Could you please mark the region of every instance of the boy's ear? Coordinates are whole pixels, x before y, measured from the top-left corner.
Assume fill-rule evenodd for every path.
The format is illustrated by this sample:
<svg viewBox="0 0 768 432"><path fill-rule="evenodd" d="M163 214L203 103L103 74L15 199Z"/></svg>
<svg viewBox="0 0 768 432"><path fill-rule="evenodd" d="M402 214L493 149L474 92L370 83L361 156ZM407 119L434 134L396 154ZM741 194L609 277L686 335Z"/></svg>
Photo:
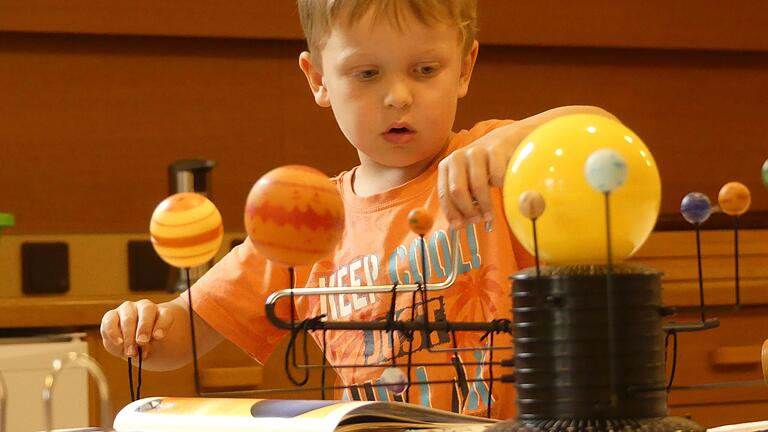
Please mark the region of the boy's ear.
<svg viewBox="0 0 768 432"><path fill-rule="evenodd" d="M312 61L311 54L305 50L299 57L299 67L304 73L307 79L315 100L318 105L322 107L330 107L330 102L328 96L327 90L324 84L322 70L315 66L315 65Z"/></svg>
<svg viewBox="0 0 768 432"><path fill-rule="evenodd" d="M459 90L458 94L459 98L463 97L467 94L470 81L473 70L477 57L479 49L479 44L477 40L474 40L470 50L466 56L462 60L459 82Z"/></svg>

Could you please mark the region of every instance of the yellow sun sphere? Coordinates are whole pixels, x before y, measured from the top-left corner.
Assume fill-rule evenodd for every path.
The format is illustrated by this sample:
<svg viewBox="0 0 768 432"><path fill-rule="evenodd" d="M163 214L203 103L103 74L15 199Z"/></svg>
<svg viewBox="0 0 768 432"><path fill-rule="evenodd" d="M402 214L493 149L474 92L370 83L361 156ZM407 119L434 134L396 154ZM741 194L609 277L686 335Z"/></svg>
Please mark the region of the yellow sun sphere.
<svg viewBox="0 0 768 432"><path fill-rule="evenodd" d="M519 195L527 191L538 191L544 199L547 209L537 220L537 235L540 258L549 264L601 264L607 262L604 194L590 187L585 176L585 161L595 150L608 148L616 151L625 159L628 171L625 183L610 193L612 245L612 259L620 262L637 251L653 229L660 209L661 184L656 163L642 140L628 128L617 121L599 115L575 114L557 118L540 126L523 140L510 161L505 177L503 192L506 217L513 232L529 252L534 253L532 222L521 213L518 207Z"/></svg>
<svg viewBox="0 0 768 432"><path fill-rule="evenodd" d="M221 215L215 205L203 195L189 192L184 192L172 195L161 202L155 209L152 215L150 226L151 241L156 252L163 260L174 267L189 268L201 265L212 259L219 250L223 237L223 227Z"/></svg>

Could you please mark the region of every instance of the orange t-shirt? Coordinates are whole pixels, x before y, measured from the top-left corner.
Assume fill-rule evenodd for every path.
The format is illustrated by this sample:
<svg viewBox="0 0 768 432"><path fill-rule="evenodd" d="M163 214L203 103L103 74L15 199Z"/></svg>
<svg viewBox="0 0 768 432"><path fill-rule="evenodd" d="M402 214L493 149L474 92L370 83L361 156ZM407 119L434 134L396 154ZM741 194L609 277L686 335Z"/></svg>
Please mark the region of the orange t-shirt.
<svg viewBox="0 0 768 432"><path fill-rule="evenodd" d="M436 161L424 173L403 185L374 196L358 197L351 188L354 170L342 173L334 179L344 202L345 222L343 237L334 254L311 266L296 268L296 287L313 287L384 285L395 283L415 283L422 273L419 240L409 229L406 216L413 208L424 207L434 216L434 227L425 237L427 248L427 281L433 284L442 281L451 270L451 229L440 208L436 187L437 167ZM286 332L271 325L265 315L264 304L269 293L290 287L288 268L266 261L247 240L227 255L194 285L194 310L217 331L262 362L271 354L277 342ZM511 318L511 291L508 277L533 261L506 227L500 190L493 190L494 230L486 232L483 224L471 225L460 231L460 257L456 282L450 289L428 293L427 308L430 320L489 322L494 319ZM446 363L452 366L416 366L411 369L410 402L450 411L485 416L488 391L488 370L489 350L460 351L458 365L450 352L430 353L421 334L414 334L412 363ZM391 365L392 349L388 333L369 331L326 331L327 355L330 364L381 365L381 368L338 368L336 372L347 389L336 394L338 398L364 400L403 400L382 386L375 386L384 368ZM391 294L351 294L347 295L296 297L297 321L325 314L330 321L385 321L390 309ZM438 160L509 121L490 120L457 133ZM494 382L492 410L495 418L509 418L514 412L513 384ZM395 316L401 320L411 320L413 295L406 293L396 296ZM409 342L396 331L395 336L395 358L404 373L406 369ZM488 341L480 342L481 333L456 332L456 345L461 348L487 345ZM454 343L450 333L432 332L431 337L432 348L439 349L451 348ZM510 336L498 335L494 345L512 345ZM512 356L511 351L495 351L494 362ZM508 372L496 365L493 370L495 379ZM424 308L417 295L416 310L418 320ZM321 345L322 332L311 333ZM442 384L426 381L449 381Z"/></svg>

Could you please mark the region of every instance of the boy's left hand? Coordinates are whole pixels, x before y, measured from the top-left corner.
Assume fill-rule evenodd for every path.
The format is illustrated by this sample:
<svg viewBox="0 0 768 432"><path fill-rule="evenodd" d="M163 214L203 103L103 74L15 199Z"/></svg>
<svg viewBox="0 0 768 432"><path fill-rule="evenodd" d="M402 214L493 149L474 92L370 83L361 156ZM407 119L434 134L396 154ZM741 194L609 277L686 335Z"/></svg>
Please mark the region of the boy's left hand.
<svg viewBox="0 0 768 432"><path fill-rule="evenodd" d="M507 166L517 147L524 138L541 124L560 116L571 114L594 114L608 117L617 121L615 116L600 108L589 106L567 106L549 110L531 117L497 128L470 144L453 152L439 163L437 188L441 206L451 226L457 228L469 223L477 223L492 220L493 212L490 189L494 187L502 187Z"/></svg>
<svg viewBox="0 0 768 432"><path fill-rule="evenodd" d="M490 188L502 186L508 163L521 140L530 133L534 126L524 120L495 129L472 143L451 153L439 163L437 185L441 206L451 226L457 228L469 223L477 223L491 220L493 216Z"/></svg>

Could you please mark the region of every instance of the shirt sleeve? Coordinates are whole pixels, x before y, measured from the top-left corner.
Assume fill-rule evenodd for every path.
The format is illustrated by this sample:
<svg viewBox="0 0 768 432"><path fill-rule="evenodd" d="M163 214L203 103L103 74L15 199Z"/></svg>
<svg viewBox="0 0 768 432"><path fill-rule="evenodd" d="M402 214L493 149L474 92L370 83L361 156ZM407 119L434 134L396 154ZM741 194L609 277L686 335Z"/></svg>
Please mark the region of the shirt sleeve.
<svg viewBox="0 0 768 432"><path fill-rule="evenodd" d="M466 144L468 144L478 139L492 131L498 128L514 123L514 120L508 120L490 119L492 120L487 120L476 123L469 131L469 139Z"/></svg>
<svg viewBox="0 0 768 432"><path fill-rule="evenodd" d="M199 316L224 337L230 340L258 361L264 363L286 331L275 327L266 317L265 308L265 300L273 291L290 287L290 280L287 268L271 262L258 253L250 241L246 240L231 251L192 286L193 309ZM279 316L285 316L285 311L280 311Z"/></svg>

